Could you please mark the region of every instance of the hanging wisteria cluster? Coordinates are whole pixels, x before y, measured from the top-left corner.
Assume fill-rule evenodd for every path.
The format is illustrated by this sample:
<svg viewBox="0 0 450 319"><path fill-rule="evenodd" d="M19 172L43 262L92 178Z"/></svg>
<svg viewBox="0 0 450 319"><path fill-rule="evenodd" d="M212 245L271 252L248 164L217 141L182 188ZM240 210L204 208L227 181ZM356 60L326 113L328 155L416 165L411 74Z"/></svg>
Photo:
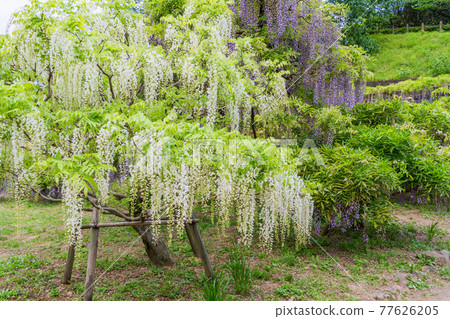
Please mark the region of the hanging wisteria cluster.
<svg viewBox="0 0 450 319"><path fill-rule="evenodd" d="M314 91L314 103L317 104L321 100L326 105L342 105L349 108L353 107L355 103L359 103L363 101L364 97L364 89L365 83L361 75L357 78L353 78L344 70L339 70L339 65L341 61L337 52L339 48L339 40L341 36L339 29L330 19L326 19L316 6L311 2L305 1L299 9L299 14L303 17L309 17L308 22L301 20L301 30L298 41L296 43L298 52L300 53L299 58L300 72L302 72L301 80L304 86Z"/></svg>
<svg viewBox="0 0 450 319"><path fill-rule="evenodd" d="M314 210L313 203L310 196L305 194L303 181L299 177L292 174L278 174L280 175L269 176L266 180L268 186L264 190L262 197L263 206L261 210L261 218L263 225L261 232L261 237L264 243L271 245L274 236L279 235L279 241L283 243L285 238L289 233L291 221L292 220L294 230L297 244L309 241L309 231L312 226L312 215ZM280 227L280 231L275 230Z"/></svg>
<svg viewBox="0 0 450 319"><path fill-rule="evenodd" d="M13 185L17 198L27 197L31 189L42 196L47 196L43 188L55 186L62 190L62 201L66 212L71 244L80 238L83 200L87 200L102 212L113 213L128 220L142 217L157 220L167 218L170 225L180 233L185 220L190 218L199 205L208 208L218 219L224 233L232 218L236 218L242 243L250 244L256 235L269 250L275 240L282 242L292 233L298 244L308 242L313 204L301 178L283 162L274 145L266 141L261 151L266 157L268 149L272 150L270 164L255 164L254 154L259 152L258 146L241 141L255 123L254 114L258 114L258 121L262 122L287 104L288 96L282 74L273 71L266 77L267 62L258 58L258 44L251 38L235 39L232 13L224 2L219 1L215 11L200 10L194 4L187 6L183 16L163 18L164 33L158 35L149 33L143 17L119 2L90 1L83 3L60 0L59 7L71 7L66 10L54 8L55 4L36 2L31 10L23 10L14 34L8 39L7 46L11 54L11 68L28 83L34 95L29 97L26 104L11 102L12 116L0 120L10 134L1 134L1 146L9 155L0 157L10 168L8 184ZM195 155L202 160L198 163L190 155L194 138L187 143L185 138L197 130L198 135L212 140ZM130 205L127 213L109 206L116 192L129 199ZM229 162L221 148L236 137L236 159ZM162 104L166 107L157 122L152 115ZM202 121L202 126L185 123L181 118ZM37 19L42 20L41 28L32 23ZM221 126L233 132L214 131ZM186 137L173 137L181 131ZM16 97L24 93L17 87ZM179 126L170 123L174 119L180 122ZM153 227L156 239L159 228Z"/></svg>
<svg viewBox="0 0 450 319"><path fill-rule="evenodd" d="M361 210L362 203L358 202L358 201L354 199L347 204L339 203L336 205L337 211L331 215L329 222L329 227L332 229L336 229L344 233L349 230L353 230L357 231L361 230L362 221ZM320 211L316 209L313 214L314 232L316 235L320 235L322 230L321 217ZM369 239L365 229L362 229L362 235L364 243L368 243Z"/></svg>
<svg viewBox="0 0 450 319"><path fill-rule="evenodd" d="M432 197L432 202L429 201L429 194L424 194L422 188L416 186L411 189L406 195L405 192L400 192L399 195L401 201L404 205L406 202L406 197L408 197L411 205L417 204L422 205L434 204L436 214L441 214L445 215L447 213L447 209L449 202L449 198L448 196L436 193Z"/></svg>
<svg viewBox="0 0 450 319"><path fill-rule="evenodd" d="M14 186L13 194L17 199L25 197L30 191L27 183L36 178L35 172L28 167L31 159L32 163L43 159L43 152L47 142L48 131L38 111L34 109L26 115L20 116L12 125L11 136L10 143L4 148L6 152L10 152L10 184ZM26 157L29 152L29 158Z"/></svg>
<svg viewBox="0 0 450 319"><path fill-rule="evenodd" d="M344 50L339 44L341 34L337 25L321 11L321 6L317 1L311 0L304 1L288 0L264 0L264 13L267 19L266 23L269 34L275 47L288 46L298 53L298 75L292 80L286 84L291 94L298 88L298 84L314 92L314 104L321 103L325 105L342 105L351 109L357 103L363 102L365 83L363 72L357 73L342 69ZM240 8L239 15L243 27L248 29L256 25L255 11L259 13L259 0L237 0L233 6L235 12Z"/></svg>
<svg viewBox="0 0 450 319"><path fill-rule="evenodd" d="M79 186L75 183L66 180L63 182L62 193L63 205L65 212L66 216L66 220L67 230L69 234L69 243L72 245L82 242L76 239L79 239L82 237L81 229L83 214L83 199L78 192L80 191Z"/></svg>
<svg viewBox="0 0 450 319"><path fill-rule="evenodd" d="M251 38L245 38L235 41L232 13L225 5L219 13L210 14L199 9L194 4L187 6L183 17L165 19L164 36L156 40L155 35L147 32L142 15L135 14L125 6L112 8L97 1L92 1L80 6L76 13L84 21L83 28L75 28L62 17L49 31L49 36L43 37L39 30L33 30L26 26L18 25L15 36L9 44L16 57L16 67L23 72L32 72L39 86L48 93L46 99L64 106L67 110L75 110L84 105L99 106L106 102L118 101L130 105L142 100L153 106L159 101L169 101L164 105L171 106L180 114L196 119L206 118L209 125L226 124L231 129L245 132L249 130L252 110L259 113L261 123L275 108L284 107L287 97L284 80L275 74L269 78L265 76L265 61L259 60ZM171 104L175 102L170 96L174 92L196 102ZM49 19L56 18L52 10L42 3L42 10ZM26 10L21 15L29 14Z"/></svg>
<svg viewBox="0 0 450 319"><path fill-rule="evenodd" d="M245 28L258 28L258 21L260 10L261 2L257 0L239 0L232 4L231 7L232 10L235 15L239 14L241 21Z"/></svg>
<svg viewBox="0 0 450 319"><path fill-rule="evenodd" d="M107 127L102 127L98 133L96 143L97 147L97 151L100 156L101 163L105 165L112 166L113 164L114 156L116 152L116 143L113 138L113 132L111 128ZM106 203L108 197L110 182L110 177L109 170L105 169L101 169L96 175L95 181L97 185L98 189L100 203Z"/></svg>
<svg viewBox="0 0 450 319"><path fill-rule="evenodd" d="M298 245L308 242L312 222L313 202L301 178L292 170L284 166L278 149L269 142L252 141L234 133L217 132L207 127L201 128L197 125L184 123L174 124L146 122L146 129L131 132L123 128L137 126L132 120L117 124L107 121L95 132L85 132L74 124L56 138L52 133L57 124L42 118L39 110L32 115L24 116L19 126L15 124L11 139L1 142L12 150L10 161L15 173L11 181L15 184L19 196L25 197L30 188L40 191L42 185L58 176L62 178L62 201L67 217L67 223L71 245L80 238L83 203L85 198L101 210L108 210L115 192L120 192L131 200L129 218L145 218L156 221L168 219L169 225L175 230L170 236L181 232L185 221L193 216L194 212L200 208L211 213L211 218L217 217L219 227L224 234L232 218L236 218L238 231L241 235L241 242L249 246L256 235L264 247L270 249L275 241L283 244L289 235L293 235ZM81 158L92 159L92 151L97 153L93 168L84 167ZM51 161L56 156L59 164L52 168L46 165L34 165L38 160ZM115 168L122 182L111 180L111 173ZM155 224L151 228L156 237L159 233L159 228ZM268 159L258 159L262 154L271 154ZM55 155L47 152L53 146ZM40 148L34 150L31 144Z"/></svg>
<svg viewBox="0 0 450 319"><path fill-rule="evenodd" d="M337 213L333 214L330 219L331 227L338 227L341 231L345 232L348 227L356 227L357 230L358 225L354 223L359 219L360 205L361 204L354 200L347 205L341 203L337 205Z"/></svg>
<svg viewBox="0 0 450 319"><path fill-rule="evenodd" d="M190 162L174 161L167 154L166 133L159 131L143 131L136 138L136 148L148 150L145 154L138 155L131 170L130 183L134 198L137 199L139 191L143 193L142 214L156 221L165 216L180 233L183 229L183 221L191 217L195 209L200 205L206 205L211 211L211 218L217 216L219 228L224 232L229 225L231 217L235 215L237 219L238 231L242 236L240 240L245 244L250 244L255 234L255 226L259 225L259 236L263 245L269 250L275 240L282 242L293 228L297 244L308 242L312 216L313 205L310 195L306 192L304 182L294 172L264 172L262 168L253 166L247 158L246 149L242 148L244 141L236 140L227 141L236 147L236 160L231 160L219 145L227 142L212 138L213 144L207 141L185 141L186 149L194 145L196 156L202 160ZM154 225L152 231L158 234L158 228ZM217 167L214 162L222 164ZM176 151L182 153L182 149Z"/></svg>

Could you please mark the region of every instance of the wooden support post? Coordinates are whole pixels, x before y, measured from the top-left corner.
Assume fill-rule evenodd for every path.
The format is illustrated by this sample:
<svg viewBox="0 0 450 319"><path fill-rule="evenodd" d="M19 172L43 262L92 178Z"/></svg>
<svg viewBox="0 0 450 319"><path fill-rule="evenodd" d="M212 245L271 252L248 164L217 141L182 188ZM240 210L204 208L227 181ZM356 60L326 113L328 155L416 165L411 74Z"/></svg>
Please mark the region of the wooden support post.
<svg viewBox="0 0 450 319"><path fill-rule="evenodd" d="M380 26L379 24L377 30L378 28L378 35L380 32Z"/></svg>
<svg viewBox="0 0 450 319"><path fill-rule="evenodd" d="M193 229L192 224L185 223L185 228L188 238L189 241L193 251L194 256L198 258L202 257L201 256L201 253L196 244L195 239L195 235Z"/></svg>
<svg viewBox="0 0 450 319"><path fill-rule="evenodd" d="M396 26L392 25L392 34L395 34L395 27Z"/></svg>
<svg viewBox="0 0 450 319"><path fill-rule="evenodd" d="M95 278L95 273L97 254L99 234L99 229L100 228L96 227L91 228L89 249L87 266L85 287L84 298L85 301L91 301L93 297ZM92 214L92 224L97 225L99 221L99 213L98 209L94 208Z"/></svg>
<svg viewBox="0 0 450 319"><path fill-rule="evenodd" d="M197 256L201 259L206 274L208 278L214 279L215 275L211 264L209 260L207 252L203 242L198 228L196 223L186 223L185 228L191 245L195 256L199 255Z"/></svg>
<svg viewBox="0 0 450 319"><path fill-rule="evenodd" d="M409 31L409 24L407 24L406 27L406 33L410 32Z"/></svg>
<svg viewBox="0 0 450 319"><path fill-rule="evenodd" d="M443 23L444 22L440 21L440 26L439 29L441 33L443 30Z"/></svg>
<svg viewBox="0 0 450 319"><path fill-rule="evenodd" d="M422 23L421 26L421 30L424 31L424 23Z"/></svg>
<svg viewBox="0 0 450 319"><path fill-rule="evenodd" d="M76 245L76 241L75 243L70 245L68 251L67 259L66 262L66 266L63 279L62 282L64 284L69 284L70 280L71 280L73 267L75 255Z"/></svg>

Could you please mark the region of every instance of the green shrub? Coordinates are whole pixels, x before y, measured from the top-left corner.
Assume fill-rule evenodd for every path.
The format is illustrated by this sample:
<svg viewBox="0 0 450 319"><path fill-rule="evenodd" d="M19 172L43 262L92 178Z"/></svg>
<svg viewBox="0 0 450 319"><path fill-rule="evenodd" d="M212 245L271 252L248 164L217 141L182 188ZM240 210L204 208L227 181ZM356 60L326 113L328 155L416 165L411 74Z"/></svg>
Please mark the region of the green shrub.
<svg viewBox="0 0 450 319"><path fill-rule="evenodd" d="M334 133L340 133L348 129L352 124L352 117L346 113L345 109L341 109L335 106L329 106L331 107L320 108L315 115L315 119L314 128L315 139L318 144L326 144L331 145L333 141Z"/></svg>
<svg viewBox="0 0 450 319"><path fill-rule="evenodd" d="M389 160L401 177L401 185L404 191L411 192L414 197L420 198L425 201L430 200L439 201L440 198L447 198L450 193L450 163L447 156L441 152L438 146L433 140L426 136L410 130L389 126L384 125L374 128L360 127L353 133L353 137L348 141L348 145L354 148L365 149L369 149L371 153L380 158Z"/></svg>
<svg viewBox="0 0 450 319"><path fill-rule="evenodd" d="M376 102L370 103L364 103L355 105L351 113L354 118L353 124L359 125L376 126L382 124L388 124L392 125L396 123L403 123L408 119L407 109L404 103L401 98L390 100L380 100Z"/></svg>
<svg viewBox="0 0 450 319"><path fill-rule="evenodd" d="M444 109L445 110L450 111L450 88L444 88L442 89L448 91L448 96L444 96L440 98L440 99L433 102L433 105L436 107L440 107ZM433 93L436 92L435 90Z"/></svg>
<svg viewBox="0 0 450 319"><path fill-rule="evenodd" d="M437 204L440 198L447 199L450 195L450 163L447 158L438 155L423 157L414 159L410 171L412 182L406 183L419 199L422 198L425 202L435 200L433 201Z"/></svg>
<svg viewBox="0 0 450 319"><path fill-rule="evenodd" d="M385 216L377 221L376 215L366 216L376 211L367 209L374 203L388 199L391 194L399 189L399 177L388 160L375 157L367 150L356 150L344 145L333 148L322 148L322 154L324 161L324 165L320 165L312 158L305 161L300 168L300 172L307 181L312 182L311 188L316 210L324 217L331 222L331 226L339 226L339 228L356 228L361 221L370 221L376 226L383 224L389 218ZM316 232L319 233L317 224Z"/></svg>
<svg viewBox="0 0 450 319"><path fill-rule="evenodd" d="M365 224L376 229L380 225L384 228L391 224L395 221L392 219L392 204L388 201L384 199L374 199L366 208L364 219Z"/></svg>
<svg viewBox="0 0 450 319"><path fill-rule="evenodd" d="M186 2L185 0L146 0L144 3L144 9L151 11L151 17L153 21L160 22L161 18L166 16L171 15L175 17L183 13L183 7Z"/></svg>
<svg viewBox="0 0 450 319"><path fill-rule="evenodd" d="M392 84L385 86L367 87L365 93L366 95L375 94L384 94L401 93L408 94L414 92L430 92L440 87L449 87L450 83L450 74L443 74L436 77L420 77L415 80L408 80Z"/></svg>
<svg viewBox="0 0 450 319"><path fill-rule="evenodd" d="M346 144L357 149L369 149L375 155L389 160L396 163L398 167L403 163L411 163L413 159L423 156L429 153L433 153L437 151L437 147L435 143L425 136L419 133L415 133L410 130L386 125L381 125L374 128L360 126L356 128L351 137Z"/></svg>
<svg viewBox="0 0 450 319"><path fill-rule="evenodd" d="M409 112L412 117L411 121L414 123L417 128L422 130L426 130L430 136L437 140L442 144L448 143L450 134L450 111L437 103L430 103L426 101L420 104L411 103L409 106Z"/></svg>
<svg viewBox="0 0 450 319"><path fill-rule="evenodd" d="M352 123L352 117L342 111L346 109L341 109L335 106L330 106L323 108L319 109L319 110L315 116L315 128L319 128L325 130L332 129L336 131L344 130L350 127Z"/></svg>

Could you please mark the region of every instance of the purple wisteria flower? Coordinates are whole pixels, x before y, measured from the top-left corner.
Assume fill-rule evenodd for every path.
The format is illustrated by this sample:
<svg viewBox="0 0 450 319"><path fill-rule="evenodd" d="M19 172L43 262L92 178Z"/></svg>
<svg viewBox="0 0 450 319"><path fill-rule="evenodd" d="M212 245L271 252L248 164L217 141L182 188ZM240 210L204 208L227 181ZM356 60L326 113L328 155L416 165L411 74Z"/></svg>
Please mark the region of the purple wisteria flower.
<svg viewBox="0 0 450 319"><path fill-rule="evenodd" d="M244 28L250 29L258 27L258 19L261 4L267 18L265 22L270 36L275 47L290 46L295 52L299 53L298 60L299 83L305 88L313 91L313 102L316 106L321 103L328 105L341 105L350 109L357 103L363 102L364 98L365 81L361 79L353 79L346 73L338 69L338 57L333 48L339 47L340 31L336 24L323 17L315 2L305 1L300 3L295 0L266 0L261 2L256 0L239 0L230 7L236 13L239 6L239 15Z"/></svg>

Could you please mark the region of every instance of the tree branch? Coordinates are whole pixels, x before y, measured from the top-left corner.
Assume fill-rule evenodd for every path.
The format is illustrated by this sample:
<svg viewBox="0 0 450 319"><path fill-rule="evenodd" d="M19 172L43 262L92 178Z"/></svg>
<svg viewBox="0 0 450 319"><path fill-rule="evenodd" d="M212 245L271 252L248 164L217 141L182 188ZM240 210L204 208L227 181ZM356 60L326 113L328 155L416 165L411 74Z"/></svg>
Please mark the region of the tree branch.
<svg viewBox="0 0 450 319"><path fill-rule="evenodd" d="M124 219L128 221L138 221L141 219L139 218L134 218L122 212L117 209L107 206L102 206L98 204L98 200L96 197L89 195L88 194L86 199L91 203L92 207L93 206L101 211L106 212L107 212L116 216Z"/></svg>
<svg viewBox="0 0 450 319"><path fill-rule="evenodd" d="M114 192L111 192L112 195L118 199L121 200L127 197L125 194L118 193Z"/></svg>
<svg viewBox="0 0 450 319"><path fill-rule="evenodd" d="M39 191L36 190L32 187L30 187L32 191L36 193L41 197L46 200L48 200L54 202L62 202L62 199L58 199L47 196L43 194Z"/></svg>
<svg viewBox="0 0 450 319"><path fill-rule="evenodd" d="M49 100L50 99L52 95L52 91L51 82L53 76L53 72L50 65L49 64L48 70L49 68L48 85L48 90L46 98L44 100L45 102Z"/></svg>
<svg viewBox="0 0 450 319"><path fill-rule="evenodd" d="M113 100L115 99L115 95L112 83L112 79L113 75L110 75L104 71L104 70L97 62L97 65L101 72L106 76L107 76L109 84L111 95Z"/></svg>

